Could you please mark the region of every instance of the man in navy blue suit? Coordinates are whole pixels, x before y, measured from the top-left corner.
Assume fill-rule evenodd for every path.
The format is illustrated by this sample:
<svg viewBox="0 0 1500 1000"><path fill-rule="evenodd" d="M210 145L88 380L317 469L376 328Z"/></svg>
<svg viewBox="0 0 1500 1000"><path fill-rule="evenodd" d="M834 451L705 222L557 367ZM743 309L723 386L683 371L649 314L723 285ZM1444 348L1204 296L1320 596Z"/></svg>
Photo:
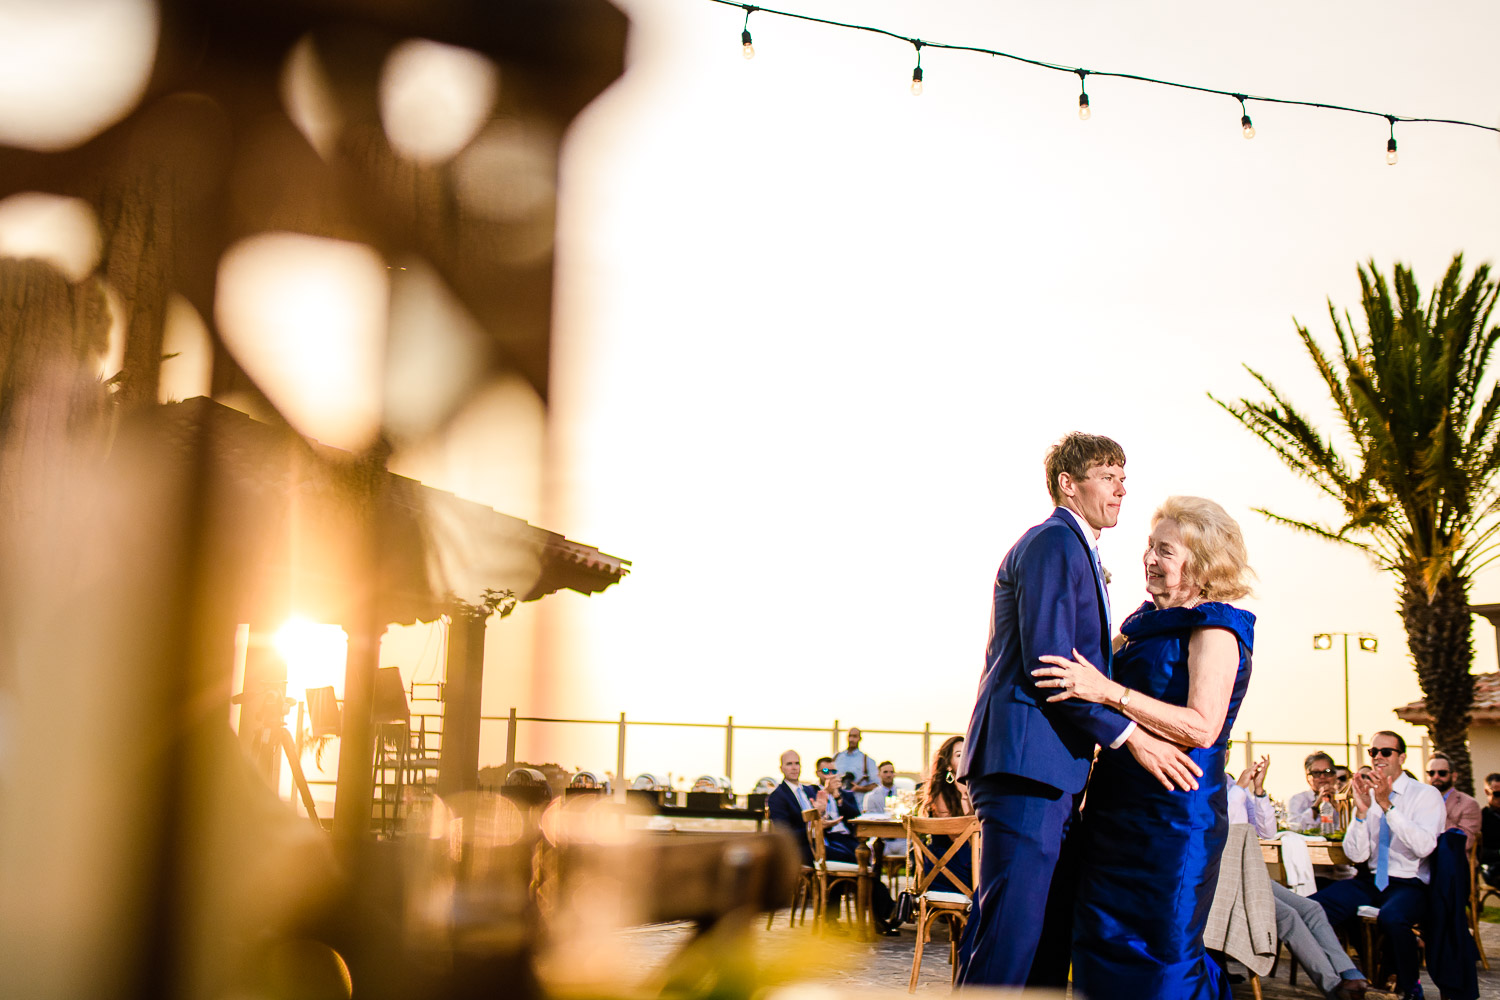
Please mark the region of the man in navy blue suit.
<svg viewBox="0 0 1500 1000"><path fill-rule="evenodd" d="M1097 541L1102 529L1115 526L1125 490L1125 453L1113 439L1074 432L1049 449L1045 463L1047 485L1056 509L1046 521L1028 530L1004 557L994 584L991 631L976 704L968 729L958 779L966 782L981 825L982 847L976 899L959 950L959 984L1064 987L1070 958L1072 864L1059 861L1067 831L1073 823L1097 745L1128 747L1137 760L1167 787L1194 788L1201 771L1181 749L1137 727L1113 707L1070 700L1048 702L1031 674L1044 654L1072 657L1074 649L1109 670L1112 627Z"/></svg>
<svg viewBox="0 0 1500 1000"><path fill-rule="evenodd" d="M784 779L769 795L767 805L770 821L794 835L801 851L804 864L811 864L812 857L802 816L803 809L816 808L827 815L829 796L825 788L800 782L801 766L800 754L793 750L789 750L781 755L780 768ZM825 831L825 854L827 860L854 862L856 842L851 834ZM830 758L824 758L829 764L825 777L837 775ZM840 815L857 815L858 809L839 808ZM833 824L833 818L824 818L825 827Z"/></svg>

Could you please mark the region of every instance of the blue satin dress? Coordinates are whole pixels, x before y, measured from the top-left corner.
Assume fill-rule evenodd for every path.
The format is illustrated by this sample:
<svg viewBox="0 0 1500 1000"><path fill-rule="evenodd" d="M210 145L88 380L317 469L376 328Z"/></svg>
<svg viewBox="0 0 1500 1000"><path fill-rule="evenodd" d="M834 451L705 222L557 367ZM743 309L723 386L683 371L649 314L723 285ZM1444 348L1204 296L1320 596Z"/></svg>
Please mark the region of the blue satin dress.
<svg viewBox="0 0 1500 1000"><path fill-rule="evenodd" d="M1120 625L1126 642L1113 660L1113 678L1128 687L1170 704L1186 705L1188 692L1187 644L1194 629L1219 626L1236 634L1241 655L1224 725L1213 747L1188 751L1203 772L1198 791L1167 791L1124 749L1102 749L1089 783L1081 823L1080 881L1074 920L1073 977L1075 989L1096 1000L1230 1000L1229 984L1222 970L1205 952L1202 936L1215 892L1228 827L1225 770L1229 735L1250 679L1254 614L1214 601L1187 608L1157 609L1147 601Z"/></svg>

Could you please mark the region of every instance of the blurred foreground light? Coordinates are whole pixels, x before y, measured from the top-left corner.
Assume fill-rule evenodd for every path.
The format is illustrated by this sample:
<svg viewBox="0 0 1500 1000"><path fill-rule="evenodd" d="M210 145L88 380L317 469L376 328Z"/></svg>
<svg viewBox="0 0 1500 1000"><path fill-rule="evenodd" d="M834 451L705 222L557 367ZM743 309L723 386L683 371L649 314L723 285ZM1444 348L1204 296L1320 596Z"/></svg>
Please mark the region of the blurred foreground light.
<svg viewBox="0 0 1500 1000"><path fill-rule="evenodd" d="M101 250L101 239L95 213L89 204L79 199L37 192L21 192L0 201L0 257L41 259L55 266L71 281L76 283L94 271L98 264ZM6 72L0 65L0 78Z"/></svg>
<svg viewBox="0 0 1500 1000"><path fill-rule="evenodd" d="M411 257L391 271L392 281L388 358L385 377L386 423L396 435L411 438L423 436L433 431L454 414L484 377L489 366L492 342L479 324L428 263Z"/></svg>
<svg viewBox="0 0 1500 1000"><path fill-rule="evenodd" d="M332 446L358 453L373 443L380 429L380 394L388 299L388 273L382 257L366 245L298 234L280 233L251 237L231 247L220 261L215 316L226 346L267 397L300 433Z"/></svg>
<svg viewBox="0 0 1500 1000"><path fill-rule="evenodd" d="M322 158L327 159L332 156L343 121L329 80L310 37L304 37L295 44L287 56L280 81L280 95L288 116Z"/></svg>
<svg viewBox="0 0 1500 1000"><path fill-rule="evenodd" d="M419 39L403 42L392 50L384 66L380 83L380 115L391 146L404 157L421 162L440 162L451 158L472 140L495 104L500 84L499 68L490 60L471 50Z"/></svg>
<svg viewBox="0 0 1500 1000"><path fill-rule="evenodd" d="M337 691L342 691L347 652L347 635L339 625L314 623L302 618L294 618L282 625L273 637L273 645L287 663L287 692L290 697L300 700L307 689L333 685Z"/></svg>
<svg viewBox="0 0 1500 1000"><path fill-rule="evenodd" d="M455 171L458 194L465 207L481 215L501 221L514 222L527 220L552 207L555 195L555 146L550 138L539 133L535 126L511 119L492 123L459 159ZM548 232L551 227L548 213Z"/></svg>
<svg viewBox="0 0 1500 1000"><path fill-rule="evenodd" d="M77 146L124 117L140 99L150 76L158 38L158 12L152 0L0 0L0 143L46 152Z"/></svg>
<svg viewBox="0 0 1500 1000"><path fill-rule="evenodd" d="M181 295L174 294L169 299L162 346L163 358L159 375L158 400L163 403L210 395L213 354L211 338L206 325L197 310Z"/></svg>

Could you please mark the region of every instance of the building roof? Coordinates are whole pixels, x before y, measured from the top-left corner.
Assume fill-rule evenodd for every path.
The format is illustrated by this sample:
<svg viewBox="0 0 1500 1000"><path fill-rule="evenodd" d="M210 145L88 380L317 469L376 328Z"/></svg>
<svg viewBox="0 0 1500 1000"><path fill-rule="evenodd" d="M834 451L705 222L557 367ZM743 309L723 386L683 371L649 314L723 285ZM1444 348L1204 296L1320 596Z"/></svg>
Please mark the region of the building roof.
<svg viewBox="0 0 1500 1000"><path fill-rule="evenodd" d="M348 622L375 581L380 615L387 624L431 621L450 611L454 599L478 606L486 590L511 591L527 602L565 588L593 595L629 573L629 561L383 468L376 480L349 454L302 438L288 427L264 423L205 397L160 406L153 436L163 437L184 472L200 469L205 516L201 547L220 599L240 622L279 621L293 612L322 622Z"/></svg>
<svg viewBox="0 0 1500 1000"><path fill-rule="evenodd" d="M1500 672L1474 675L1474 699L1472 715L1472 722L1476 724L1500 724ZM1430 725L1433 720L1427 712L1424 700L1419 699L1394 710L1396 715L1404 721L1417 725Z"/></svg>

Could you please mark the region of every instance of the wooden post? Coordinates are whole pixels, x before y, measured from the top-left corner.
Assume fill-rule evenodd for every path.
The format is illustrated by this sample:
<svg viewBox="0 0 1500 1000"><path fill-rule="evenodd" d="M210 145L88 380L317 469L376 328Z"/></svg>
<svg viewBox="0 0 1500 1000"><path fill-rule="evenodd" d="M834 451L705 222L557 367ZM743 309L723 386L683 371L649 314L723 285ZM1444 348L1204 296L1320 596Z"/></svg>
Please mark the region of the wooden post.
<svg viewBox="0 0 1500 1000"><path fill-rule="evenodd" d="M334 839L346 853L370 834L373 795L373 775L372 766L374 750L373 697L375 671L378 667L382 627L368 626L364 628L348 627L349 639L345 673L344 696L333 822Z"/></svg>
<svg viewBox="0 0 1500 1000"><path fill-rule="evenodd" d="M515 707L511 707L509 713L507 735L506 760L507 772L514 767L516 760L517 730L517 711Z"/></svg>
<svg viewBox="0 0 1500 1000"><path fill-rule="evenodd" d="M1356 771L1359 767L1368 762L1365 747L1364 739L1362 734L1356 735L1356 753L1355 758L1360 764L1353 765Z"/></svg>
<svg viewBox="0 0 1500 1000"><path fill-rule="evenodd" d="M724 775L732 780L733 758L733 736L734 730L733 715L727 716L726 729L725 764Z"/></svg>
<svg viewBox="0 0 1500 1000"><path fill-rule="evenodd" d="M460 792L477 790L486 622L490 614L489 608L455 600L449 608L450 625L445 676L441 757L437 786L439 795L450 796Z"/></svg>
<svg viewBox="0 0 1500 1000"><path fill-rule="evenodd" d="M924 725L922 748L922 759L919 765L918 774L925 774L929 766L931 758L931 739L932 735L930 722L926 722Z"/></svg>
<svg viewBox="0 0 1500 1000"><path fill-rule="evenodd" d="M841 727L839 720L835 719L832 728L832 745L831 754L835 756L840 752L839 739Z"/></svg>
<svg viewBox="0 0 1500 1000"><path fill-rule="evenodd" d="M1245 767L1248 768L1252 767L1254 763L1254 750L1253 733L1247 729L1245 736L1244 742L1245 746Z"/></svg>
<svg viewBox="0 0 1500 1000"><path fill-rule="evenodd" d="M629 787L625 769L626 751L626 713L621 711L618 727L616 774L623 794L623 789Z"/></svg>

